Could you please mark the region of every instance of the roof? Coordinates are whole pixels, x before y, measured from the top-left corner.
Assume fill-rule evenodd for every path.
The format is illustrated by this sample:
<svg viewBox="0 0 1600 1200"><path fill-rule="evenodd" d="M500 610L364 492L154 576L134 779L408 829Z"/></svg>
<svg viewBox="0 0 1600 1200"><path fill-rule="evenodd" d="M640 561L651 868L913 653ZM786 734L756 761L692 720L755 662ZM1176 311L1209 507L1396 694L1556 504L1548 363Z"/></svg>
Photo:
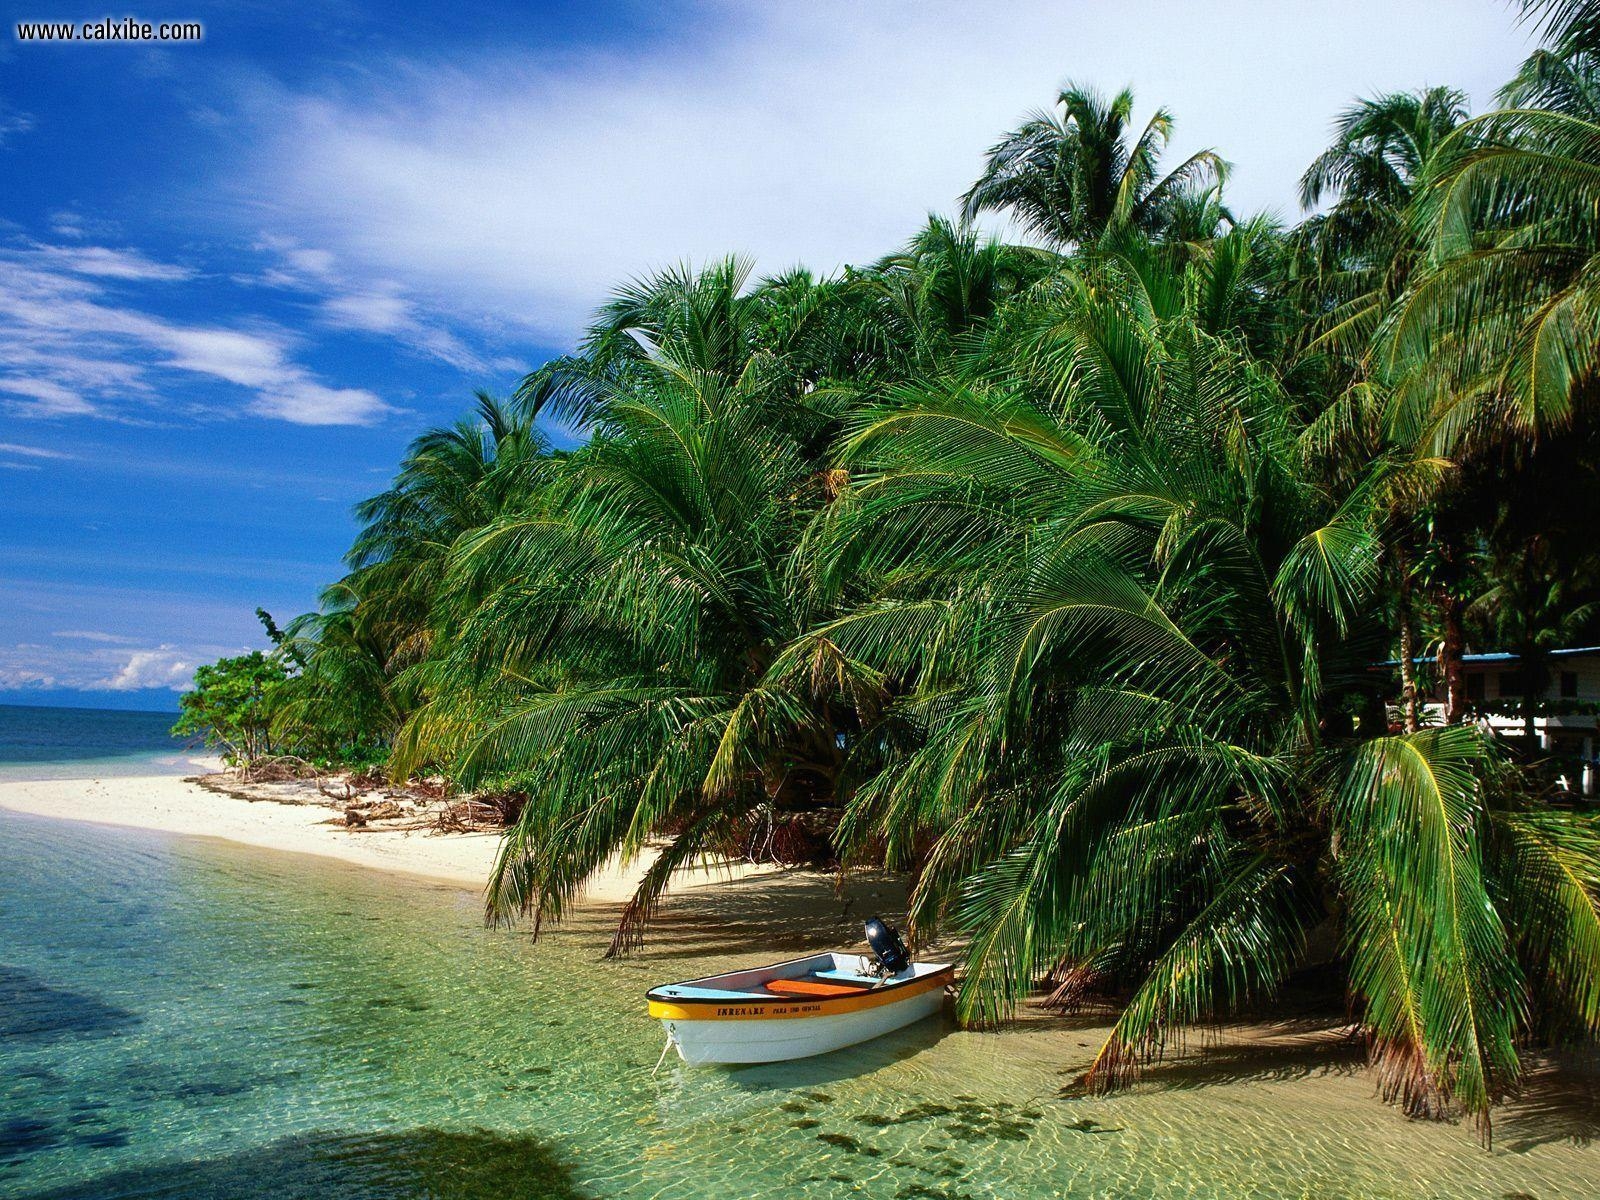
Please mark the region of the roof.
<svg viewBox="0 0 1600 1200"><path fill-rule="evenodd" d="M1522 656L1515 652L1493 652L1487 653L1462 655L1462 664L1481 663L1485 664L1511 662L1520 660ZM1600 655L1600 646L1555 649L1547 652L1546 657L1552 659L1589 655ZM1400 665L1400 659L1390 659L1373 665L1383 667L1396 667ZM1436 656L1414 658L1412 662L1420 664L1434 663L1438 661Z"/></svg>

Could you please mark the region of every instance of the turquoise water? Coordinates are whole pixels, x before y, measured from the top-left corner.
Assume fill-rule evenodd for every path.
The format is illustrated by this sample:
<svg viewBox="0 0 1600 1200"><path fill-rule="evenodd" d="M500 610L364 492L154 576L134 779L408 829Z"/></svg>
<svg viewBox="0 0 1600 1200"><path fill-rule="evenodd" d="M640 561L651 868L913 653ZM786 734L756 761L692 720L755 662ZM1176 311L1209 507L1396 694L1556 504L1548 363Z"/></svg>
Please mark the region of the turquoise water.
<svg viewBox="0 0 1600 1200"><path fill-rule="evenodd" d="M463 1200L492 1197L993 1197L1550 1198L1600 1195L1600 1125L1588 1076L1541 1085L1499 1118L1492 1154L1460 1126L1409 1123L1378 1102L1353 1050L1288 1036L1268 1052L1221 1051L1160 1069L1138 1091L1111 1099L1061 1098L1105 1031L1051 1020L999 1035L956 1032L935 1021L824 1059L754 1068L690 1070L671 1060L653 1077L661 1032L641 1012L645 986L747 961L753 944L784 954L858 928L824 887L800 879L750 888L716 911L704 897L679 900L640 959L599 963L605 926L580 922L534 944L526 934L484 930L474 894L333 863L197 840L0 814L0 1195L12 1200L262 1197ZM822 919L795 922L797 898Z"/></svg>
<svg viewBox="0 0 1600 1200"><path fill-rule="evenodd" d="M177 714L76 708L37 707L0 704L0 780L70 778L97 775L192 774L191 751L168 733Z"/></svg>

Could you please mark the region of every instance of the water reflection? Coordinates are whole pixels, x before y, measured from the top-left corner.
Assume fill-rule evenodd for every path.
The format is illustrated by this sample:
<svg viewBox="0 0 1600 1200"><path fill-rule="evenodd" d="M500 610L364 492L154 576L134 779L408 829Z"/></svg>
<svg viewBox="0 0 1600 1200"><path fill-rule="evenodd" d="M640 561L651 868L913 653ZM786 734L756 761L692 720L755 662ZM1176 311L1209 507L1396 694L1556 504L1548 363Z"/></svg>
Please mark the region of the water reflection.
<svg viewBox="0 0 1600 1200"><path fill-rule="evenodd" d="M16 1200L152 1200L241 1200L265 1196L293 1200L341 1197L377 1200L572 1200L583 1195L570 1170L545 1143L530 1137L507 1137L483 1131L455 1132L424 1128L388 1133L326 1133L290 1137L235 1154L143 1166L100 1174L64 1186L13 1194Z"/></svg>
<svg viewBox="0 0 1600 1200"><path fill-rule="evenodd" d="M91 994L50 986L32 971L0 964L0 1038L17 1043L43 1043L66 1037L74 1038L108 1036L137 1023L137 1015Z"/></svg>

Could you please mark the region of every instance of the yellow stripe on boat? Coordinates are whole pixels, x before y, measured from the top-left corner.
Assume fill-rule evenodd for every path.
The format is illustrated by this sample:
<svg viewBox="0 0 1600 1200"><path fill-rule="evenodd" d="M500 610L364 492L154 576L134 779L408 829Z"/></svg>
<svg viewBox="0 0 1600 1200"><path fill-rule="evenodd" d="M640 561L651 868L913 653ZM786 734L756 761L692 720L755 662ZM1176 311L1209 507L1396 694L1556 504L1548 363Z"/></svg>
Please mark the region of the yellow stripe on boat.
<svg viewBox="0 0 1600 1200"><path fill-rule="evenodd" d="M648 1010L650 1018L666 1020L725 1021L808 1018L856 1012L896 1002L945 986L953 976L952 967L910 982L863 991L856 995L810 999L775 998L771 1000L735 1001L710 1000L680 1003L649 999Z"/></svg>

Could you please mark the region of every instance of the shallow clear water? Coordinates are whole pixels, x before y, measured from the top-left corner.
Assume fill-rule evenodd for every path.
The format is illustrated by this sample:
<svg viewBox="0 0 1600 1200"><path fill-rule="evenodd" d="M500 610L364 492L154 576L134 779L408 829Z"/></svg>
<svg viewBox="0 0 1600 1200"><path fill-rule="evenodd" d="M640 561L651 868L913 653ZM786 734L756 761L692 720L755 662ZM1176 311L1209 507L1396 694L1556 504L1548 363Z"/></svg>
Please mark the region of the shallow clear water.
<svg viewBox="0 0 1600 1200"><path fill-rule="evenodd" d="M1159 1072L1163 1082L1111 1100L1061 1100L1057 1092L1093 1051L1094 1031L1037 1026L997 1036L955 1032L932 1022L844 1053L796 1064L691 1071L672 1061L651 1077L662 1036L641 1010L646 985L731 964L725 950L761 935L786 954L797 936L768 894L752 893L738 928L718 928L696 902L683 901L640 960L599 963L600 926L573 926L543 940L483 930L470 893L231 845L0 814L0 1195L15 1199L131 1197L706 1197L1406 1197L1576 1197L1600 1194L1600 1148L1592 1109L1550 1092L1501 1117L1492 1154L1463 1127L1411 1124L1378 1103L1348 1052L1294 1049Z"/></svg>
<svg viewBox="0 0 1600 1200"><path fill-rule="evenodd" d="M0 704L0 780L77 778L87 776L171 774L189 774L195 769L191 758L202 751L190 750L168 732L178 714L79 708L39 707Z"/></svg>

